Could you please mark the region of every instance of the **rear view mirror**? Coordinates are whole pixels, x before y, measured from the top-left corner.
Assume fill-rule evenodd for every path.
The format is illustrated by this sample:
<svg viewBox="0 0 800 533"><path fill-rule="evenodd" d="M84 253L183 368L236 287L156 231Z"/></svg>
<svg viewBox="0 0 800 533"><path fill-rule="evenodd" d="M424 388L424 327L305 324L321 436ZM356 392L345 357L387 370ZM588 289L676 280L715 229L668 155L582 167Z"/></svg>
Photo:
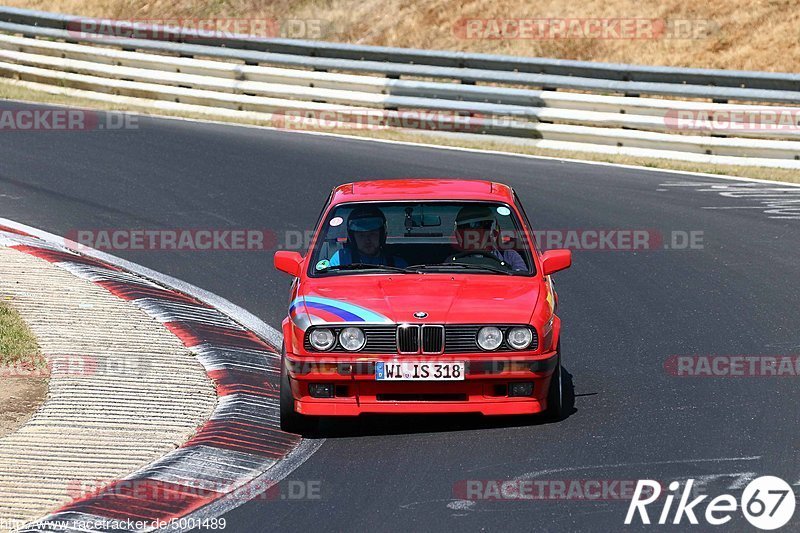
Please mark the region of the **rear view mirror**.
<svg viewBox="0 0 800 533"><path fill-rule="evenodd" d="M549 275L567 268L571 267L571 251L567 249L556 249L544 252L541 257L542 270L544 275Z"/></svg>
<svg viewBox="0 0 800 533"><path fill-rule="evenodd" d="M296 277L300 276L303 261L303 257L299 252L285 251L279 251L275 253L274 260L274 265L276 269Z"/></svg>
<svg viewBox="0 0 800 533"><path fill-rule="evenodd" d="M432 227L441 226L441 217L437 215L414 215L413 218L416 227Z"/></svg>

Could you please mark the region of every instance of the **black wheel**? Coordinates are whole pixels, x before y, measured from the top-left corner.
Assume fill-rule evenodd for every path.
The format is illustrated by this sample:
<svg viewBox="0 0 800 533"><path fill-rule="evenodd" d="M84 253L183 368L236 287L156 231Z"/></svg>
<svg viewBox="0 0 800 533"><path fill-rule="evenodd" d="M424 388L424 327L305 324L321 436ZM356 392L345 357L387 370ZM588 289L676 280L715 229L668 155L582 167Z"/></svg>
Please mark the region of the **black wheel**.
<svg viewBox="0 0 800 533"><path fill-rule="evenodd" d="M561 361L561 346L560 341L558 342L556 366L551 380L547 398L547 406L545 414L548 419L556 421L563 419L565 413Z"/></svg>
<svg viewBox="0 0 800 533"><path fill-rule="evenodd" d="M280 394L280 425L282 430L286 432L300 434L312 430L316 425L316 418L302 415L296 412L294 408L294 399L291 392L287 366L286 367L285 354L282 354L281 363L282 369L281 373Z"/></svg>

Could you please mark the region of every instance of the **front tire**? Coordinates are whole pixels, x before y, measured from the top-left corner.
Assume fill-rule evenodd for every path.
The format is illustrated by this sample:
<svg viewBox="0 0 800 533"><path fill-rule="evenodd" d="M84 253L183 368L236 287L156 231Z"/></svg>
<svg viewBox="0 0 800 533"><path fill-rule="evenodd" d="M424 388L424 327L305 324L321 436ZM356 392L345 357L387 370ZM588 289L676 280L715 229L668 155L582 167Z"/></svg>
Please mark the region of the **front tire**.
<svg viewBox="0 0 800 533"><path fill-rule="evenodd" d="M300 414L295 411L294 404L294 398L292 394L285 355L285 350L283 350L281 361L280 404L280 424L281 430L289 433L302 434L309 431L315 427L315 419Z"/></svg>
<svg viewBox="0 0 800 533"><path fill-rule="evenodd" d="M559 421L563 419L565 414L561 360L561 344L559 340L557 351L557 357L556 366L551 379L547 399L547 407L545 413L547 419L555 421Z"/></svg>

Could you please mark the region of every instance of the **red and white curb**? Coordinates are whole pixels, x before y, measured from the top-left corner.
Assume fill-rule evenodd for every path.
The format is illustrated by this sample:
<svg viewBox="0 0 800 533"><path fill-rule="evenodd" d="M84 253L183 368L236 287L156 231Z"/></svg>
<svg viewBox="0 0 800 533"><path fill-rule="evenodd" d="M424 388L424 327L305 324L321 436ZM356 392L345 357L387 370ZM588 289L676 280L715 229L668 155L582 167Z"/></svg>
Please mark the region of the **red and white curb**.
<svg viewBox="0 0 800 533"><path fill-rule="evenodd" d="M264 492L300 465L322 444L323 440L307 440L280 430L279 409L280 359L280 334L244 310L217 296L170 277L98 251L80 247L80 254L70 248L71 243L59 237L4 219L0 219L0 244L36 256L106 289L117 297L130 301L165 326L192 351L216 385L218 404L210 419L181 447L131 475L87 496L69 503L55 512L20 529L24 532L49 531L124 531L185 530L199 519L216 517Z"/></svg>

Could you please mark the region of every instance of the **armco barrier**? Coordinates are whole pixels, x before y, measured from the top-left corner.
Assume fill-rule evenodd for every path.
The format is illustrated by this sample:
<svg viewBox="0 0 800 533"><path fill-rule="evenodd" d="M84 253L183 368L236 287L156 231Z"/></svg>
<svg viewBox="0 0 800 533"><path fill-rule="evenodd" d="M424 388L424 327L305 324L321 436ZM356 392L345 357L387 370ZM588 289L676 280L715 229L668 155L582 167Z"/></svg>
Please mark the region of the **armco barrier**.
<svg viewBox="0 0 800 533"><path fill-rule="evenodd" d="M287 112L334 112L344 116L386 112L422 111L448 114L442 122L458 126L468 122L470 129L446 128L446 133L485 134L484 138L574 150L626 153L716 163L800 168L800 107L767 106L776 103L796 105L800 100L799 75L604 64L546 59L357 46L321 42L267 39L233 35L221 37L183 33L161 28L152 34L167 40L119 38L73 31L80 17L0 7L0 75L108 100L111 95L263 114L265 120ZM713 113L727 120L723 127L703 128L681 125L677 117L702 117ZM774 127L757 117L770 114L791 122ZM667 98L634 97L630 94L654 94ZM506 83L517 87L500 87L483 83ZM522 89L520 84L545 90ZM728 99L747 103L729 104Z"/></svg>
<svg viewBox="0 0 800 533"><path fill-rule="evenodd" d="M459 52L422 50L302 40L257 38L250 36L205 36L182 32L178 36L174 30L161 29L156 33L168 41L192 44L223 46L227 48L242 49L325 58L462 68L572 76L609 80L719 86L788 91L800 91L800 75L787 73L769 73L715 69L702 69L620 64L485 54L471 54ZM25 25L67 30L72 22L74 28L88 17L83 17L0 6L0 21ZM122 27L122 21L103 20L105 27Z"/></svg>

